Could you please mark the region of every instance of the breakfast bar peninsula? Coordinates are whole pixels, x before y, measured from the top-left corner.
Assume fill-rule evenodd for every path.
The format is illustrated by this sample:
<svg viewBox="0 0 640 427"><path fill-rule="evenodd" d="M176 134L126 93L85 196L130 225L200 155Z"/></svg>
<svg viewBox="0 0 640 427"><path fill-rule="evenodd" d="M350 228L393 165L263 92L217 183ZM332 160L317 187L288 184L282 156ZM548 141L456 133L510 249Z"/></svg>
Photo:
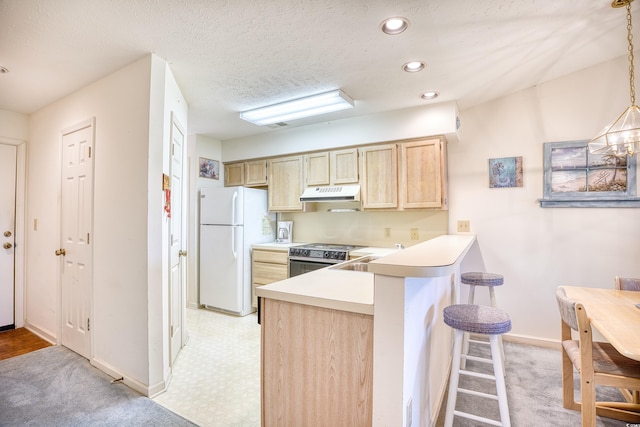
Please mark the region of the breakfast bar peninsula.
<svg viewBox="0 0 640 427"><path fill-rule="evenodd" d="M260 299L261 353L262 426L286 425L418 426L435 424L438 409L446 388L451 355L452 332L442 321L442 309L457 299L461 262L475 242L475 235L442 235L425 242L377 258L374 251L361 250L363 257L257 288L256 293Z"/></svg>

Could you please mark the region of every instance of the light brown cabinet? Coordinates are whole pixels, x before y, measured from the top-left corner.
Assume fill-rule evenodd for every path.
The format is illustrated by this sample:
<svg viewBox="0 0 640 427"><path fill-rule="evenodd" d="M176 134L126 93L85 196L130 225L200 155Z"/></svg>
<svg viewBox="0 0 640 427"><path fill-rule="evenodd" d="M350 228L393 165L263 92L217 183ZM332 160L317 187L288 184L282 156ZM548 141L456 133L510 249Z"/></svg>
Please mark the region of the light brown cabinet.
<svg viewBox="0 0 640 427"><path fill-rule="evenodd" d="M373 316L288 302L263 297L260 316L261 323L262 423L266 426L278 425L291 426L371 426L373 414Z"/></svg>
<svg viewBox="0 0 640 427"><path fill-rule="evenodd" d="M361 163L362 169L361 186L361 197L363 209L396 209L398 206L398 171L397 144L386 144L360 148Z"/></svg>
<svg viewBox="0 0 640 427"><path fill-rule="evenodd" d="M252 251L252 303L253 307L257 307L257 298L255 292L256 287L263 286L278 281L288 279L288 251L284 250L254 249Z"/></svg>
<svg viewBox="0 0 640 427"><path fill-rule="evenodd" d="M306 186L318 186L329 185L330 181L329 164L329 152L320 152L318 153L313 153L305 155L306 163L305 161L306 171Z"/></svg>
<svg viewBox="0 0 640 427"><path fill-rule="evenodd" d="M334 150L330 152L330 181L332 185L351 184L357 184L359 180L358 153L358 148L349 148L351 149Z"/></svg>
<svg viewBox="0 0 640 427"><path fill-rule="evenodd" d="M303 211L303 203L298 200L304 188L304 156L292 156L283 158L271 159L268 163L268 178L269 186L268 191L269 211L275 212L284 211Z"/></svg>
<svg viewBox="0 0 640 427"><path fill-rule="evenodd" d="M256 160L254 161L248 161L244 163L245 179L245 185L250 187L257 186L266 186L268 178L267 175L267 160Z"/></svg>
<svg viewBox="0 0 640 427"><path fill-rule="evenodd" d="M244 185L244 163L232 163L224 165L224 186L240 186Z"/></svg>
<svg viewBox="0 0 640 427"><path fill-rule="evenodd" d="M444 145L440 137L431 139L421 140L400 144L400 167L401 171L400 194L400 208L405 209L438 208L446 207L446 170Z"/></svg>

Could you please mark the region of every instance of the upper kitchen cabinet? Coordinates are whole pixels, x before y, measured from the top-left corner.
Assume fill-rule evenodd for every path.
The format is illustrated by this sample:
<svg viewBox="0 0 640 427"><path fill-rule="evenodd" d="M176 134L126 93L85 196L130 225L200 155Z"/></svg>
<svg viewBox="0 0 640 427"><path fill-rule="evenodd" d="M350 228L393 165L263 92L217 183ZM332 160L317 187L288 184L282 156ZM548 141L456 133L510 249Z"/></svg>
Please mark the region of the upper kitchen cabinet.
<svg viewBox="0 0 640 427"><path fill-rule="evenodd" d="M304 187L304 156L292 156L282 158L272 159L268 161L268 179L269 185L268 189L269 211L303 211L303 204L299 199Z"/></svg>
<svg viewBox="0 0 640 427"><path fill-rule="evenodd" d="M358 148L349 148L351 149L334 150L330 152L330 181L332 185L349 184L355 184L359 182L358 153Z"/></svg>
<svg viewBox="0 0 640 427"><path fill-rule="evenodd" d="M224 186L241 186L245 184L244 179L244 163L232 163L224 165Z"/></svg>
<svg viewBox="0 0 640 427"><path fill-rule="evenodd" d="M360 148L360 153L362 165L361 194L362 205L363 209L398 209L398 173L397 144L386 144Z"/></svg>
<svg viewBox="0 0 640 427"><path fill-rule="evenodd" d="M446 208L447 204L446 197L446 176L445 147L441 138L431 138L429 139L421 140L400 144L400 165L401 173L400 194L400 207L404 209L439 208Z"/></svg>
<svg viewBox="0 0 640 427"><path fill-rule="evenodd" d="M325 152L311 153L306 155L306 184L308 187L328 185L357 184L359 182L358 165L358 148L350 148Z"/></svg>
<svg viewBox="0 0 640 427"><path fill-rule="evenodd" d="M320 152L318 153L313 153L305 155L306 163L306 186L318 186L329 185L330 181L329 164L329 152Z"/></svg>
<svg viewBox="0 0 640 427"><path fill-rule="evenodd" d="M268 181L267 170L267 161L263 159L263 160L248 161L244 163L244 167L245 177L244 184L249 187L266 186Z"/></svg>

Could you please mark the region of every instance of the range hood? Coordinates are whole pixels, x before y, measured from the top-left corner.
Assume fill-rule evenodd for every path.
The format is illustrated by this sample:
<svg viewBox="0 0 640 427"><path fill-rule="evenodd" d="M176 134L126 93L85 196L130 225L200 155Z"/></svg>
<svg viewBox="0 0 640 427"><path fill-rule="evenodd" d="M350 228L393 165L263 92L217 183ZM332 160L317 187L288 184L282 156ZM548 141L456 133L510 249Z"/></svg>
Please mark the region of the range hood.
<svg viewBox="0 0 640 427"><path fill-rule="evenodd" d="M352 201L360 201L360 185L346 185L344 186L334 186L312 187L306 188L300 198L300 202L329 202Z"/></svg>

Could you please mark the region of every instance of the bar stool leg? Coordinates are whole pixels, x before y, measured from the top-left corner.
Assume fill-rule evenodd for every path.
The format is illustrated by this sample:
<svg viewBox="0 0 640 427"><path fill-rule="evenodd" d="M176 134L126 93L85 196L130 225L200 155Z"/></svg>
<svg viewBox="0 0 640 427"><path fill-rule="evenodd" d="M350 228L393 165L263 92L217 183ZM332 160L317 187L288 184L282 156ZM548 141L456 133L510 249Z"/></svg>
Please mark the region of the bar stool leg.
<svg viewBox="0 0 640 427"><path fill-rule="evenodd" d="M448 395L445 420L444 425L446 427L452 427L457 397L457 392L459 380L460 362L461 350L464 332L460 330L455 330L454 346L453 353L453 361L451 371L448 391Z"/></svg>
<svg viewBox="0 0 640 427"><path fill-rule="evenodd" d="M501 422L503 427L510 427L510 421L507 397L506 392L506 386L504 378L505 374L503 367L504 360L496 356L500 356L499 335L490 335L489 338L491 349L496 386Z"/></svg>
<svg viewBox="0 0 640 427"><path fill-rule="evenodd" d="M462 354L467 355L469 352L469 343L470 335L468 332L464 332L463 335L462 350ZM475 296L475 290L476 286L469 286L468 304L474 304ZM466 369L466 359L461 359L460 363L461 369Z"/></svg>
<svg viewBox="0 0 640 427"><path fill-rule="evenodd" d="M503 371L504 369L505 353L503 344L502 335L498 335L498 339L500 350L500 354L502 359L503 367ZM497 308L495 294L494 289L493 287L489 287L490 298L491 304L492 307Z"/></svg>

